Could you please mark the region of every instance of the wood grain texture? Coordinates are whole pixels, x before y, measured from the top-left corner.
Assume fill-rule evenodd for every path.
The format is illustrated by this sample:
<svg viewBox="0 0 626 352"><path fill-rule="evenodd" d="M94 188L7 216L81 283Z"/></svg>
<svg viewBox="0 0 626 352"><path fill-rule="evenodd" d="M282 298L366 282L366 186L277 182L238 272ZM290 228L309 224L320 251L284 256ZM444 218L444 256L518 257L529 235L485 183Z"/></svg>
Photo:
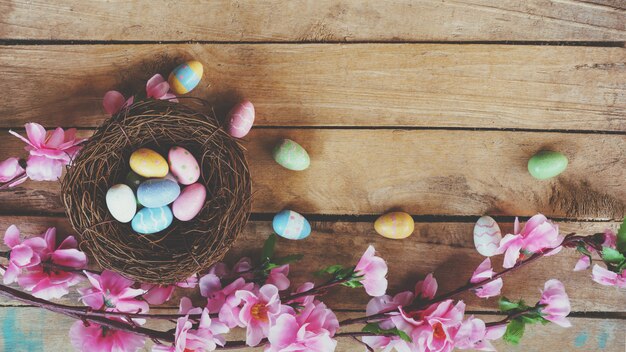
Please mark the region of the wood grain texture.
<svg viewBox="0 0 626 352"><path fill-rule="evenodd" d="M500 340L494 344L499 351L526 352L536 352L552 350L556 351L591 352L623 352L625 345L624 336L626 329L623 320L606 319L570 318L573 326L567 330L552 324L545 326L528 326L519 346L511 346L504 343ZM3 323L0 335L0 350L15 352L56 351L73 351L68 334L70 328L75 321L70 318L35 308L17 307L0 308L0 319ZM337 352L360 352L364 350L363 346L350 339L344 338L338 340ZM227 335L228 340L232 341L245 339L244 329L236 329ZM166 322L151 322L146 325L154 329L165 330L172 328L173 324ZM499 320L499 316L480 314L476 317L489 321ZM338 318L343 319L353 317L355 313L338 312ZM147 341L141 352L149 352L153 345L153 341ZM234 352L262 351L262 348L250 349L230 350ZM171 313L175 310L154 310L159 313Z"/></svg>
<svg viewBox="0 0 626 352"><path fill-rule="evenodd" d="M314 279L313 272L333 264L354 265L369 245L373 245L389 265L389 293L413 289L416 282L432 271L439 282L440 292L447 292L465 283L483 259L474 248L472 234L474 223L450 222L418 222L413 235L405 240L390 240L377 235L370 222L312 222L312 236L299 242L279 239L277 246L277 255L304 254L303 260L291 266L290 277L294 286ZM504 278L503 294L512 299L521 298L532 303L540 298L539 290L548 279L557 278L563 282L571 299L573 311L580 312L596 311L613 312L626 312L626 291L593 283L588 272L572 272L573 267L579 256L573 250L567 250L560 254L545 258ZM241 237L227 255L226 262L232 264L243 256L258 257L264 241L272 231L270 222L254 221L249 223ZM57 226L59 236L73 232L65 218L35 217L4 217L0 218L0 232L5 230L10 224L17 224L24 236L39 234L50 226ZM323 299L334 309L363 310L369 299L361 290L339 288ZM601 232L608 228L616 229L618 224L605 222L558 222L562 233L576 232L582 234ZM469 292L459 297L465 300L469 310L488 312L497 311L497 299L479 299ZM199 305L202 301L197 290L180 290L179 294L189 293L195 297ZM77 297L75 292L63 300L69 304L77 304ZM501 223L503 232L512 232L512 223ZM494 267L499 269L502 256L493 258ZM0 299L0 304L17 304L4 299Z"/></svg>
<svg viewBox="0 0 626 352"><path fill-rule="evenodd" d="M110 45L0 46L0 87L7 98L0 108L0 127L17 127L29 121L39 121L48 126L69 126L95 127L105 119L100 100L107 90L120 89L128 93L143 90L143 83L156 71L167 75L176 64L187 58L199 58L205 65L204 79L191 95L206 99L213 104L218 115L222 116L243 96L255 103L257 113L256 126L385 126L400 127L511 128L548 130L583 130L626 131L626 52L625 48L485 45L392 44L323 44L211 45L192 44L188 45Z"/></svg>
<svg viewBox="0 0 626 352"><path fill-rule="evenodd" d="M626 205L626 137L621 135L601 135L572 133L480 131L308 129L256 129L251 132L245 145L253 182L253 213L272 213L288 208L305 214L374 215L397 209L420 215L483 215L530 216L540 211L550 217L580 219L623 219ZM0 191L0 213L31 212L63 213L59 185L55 182L26 182L15 189ZM527 160L542 148L561 151L569 157L569 166L563 174L551 180L541 181L532 178L527 170ZM271 157L271 149L283 138L290 138L301 144L308 152L312 160L310 168L301 172L290 171L279 166ZM0 156L24 156L23 142L6 134L0 146ZM86 137L91 131L80 131Z"/></svg>
<svg viewBox="0 0 626 352"><path fill-rule="evenodd" d="M21 39L139 40L144 41L302 41L306 42L329 41L495 41L516 40L589 41L593 40L612 41L626 40L626 9L623 2L616 0L602 0L586 1L531 0L522 2L509 0L394 1L325 0L315 1L225 1L196 2L154 1L94 1L66 0L53 3L42 1L3 0L0 4L1 21L0 38Z"/></svg>

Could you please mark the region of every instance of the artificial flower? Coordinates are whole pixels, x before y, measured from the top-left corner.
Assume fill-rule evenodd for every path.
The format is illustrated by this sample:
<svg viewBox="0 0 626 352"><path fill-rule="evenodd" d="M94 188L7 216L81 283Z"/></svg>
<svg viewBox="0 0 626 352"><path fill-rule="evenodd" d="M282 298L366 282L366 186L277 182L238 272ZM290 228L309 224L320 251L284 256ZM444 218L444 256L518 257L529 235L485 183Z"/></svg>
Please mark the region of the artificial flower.
<svg viewBox="0 0 626 352"><path fill-rule="evenodd" d="M163 100L169 100L173 102L178 102L175 95L170 92L170 85L160 74L156 74L147 81L146 86L146 94L148 98L151 98Z"/></svg>
<svg viewBox="0 0 626 352"><path fill-rule="evenodd" d="M15 225L11 225L5 232L4 239L4 243L10 248L9 257L9 263L6 270L3 275L3 280L4 284L9 284L15 282L21 272L21 269L38 265L41 261L38 253L44 248L46 247L46 241L41 237L35 237L27 239L22 242L20 239L20 231Z"/></svg>
<svg viewBox="0 0 626 352"><path fill-rule="evenodd" d="M184 281L177 283L173 285L164 285L142 284L140 288L146 291L142 297L150 304L155 305L159 305L164 303L170 300L176 287L183 288L193 288L197 286L198 282L197 275L194 274L188 278Z"/></svg>
<svg viewBox="0 0 626 352"><path fill-rule="evenodd" d="M290 280L288 279L289 271L289 263L270 270L269 274L266 281L266 284L271 284L277 287L280 291L285 290L290 287Z"/></svg>
<svg viewBox="0 0 626 352"><path fill-rule="evenodd" d="M565 237L559 235L558 226L552 223L542 214L537 214L530 218L523 228L520 231L520 225L517 217L514 224L514 234L508 234L500 241L500 245L497 254L505 253L503 267L510 268L514 266L520 258L550 249L545 255L552 255L557 253L561 249L560 245Z"/></svg>
<svg viewBox="0 0 626 352"><path fill-rule="evenodd" d="M562 283L558 280L552 279L545 283L541 298L539 302L543 306L540 311L544 318L562 327L569 327L572 325L567 318L571 310L570 301Z"/></svg>
<svg viewBox="0 0 626 352"><path fill-rule="evenodd" d="M69 333L71 343L74 348L79 351L84 352L133 352L137 351L143 347L145 343L146 338L129 332L111 329L91 322L87 327L82 321L76 321L72 326Z"/></svg>
<svg viewBox="0 0 626 352"><path fill-rule="evenodd" d="M28 139L13 131L8 131L12 134L28 144L25 148L30 155L27 161L26 173L31 180L44 181L56 180L61 176L63 167L69 164L81 147L78 145L85 140L76 138L76 129L69 129L65 131L60 127L48 132L40 124L34 123L26 123L25 128Z"/></svg>
<svg viewBox="0 0 626 352"><path fill-rule="evenodd" d="M108 311L114 311L134 313L147 313L149 309L148 303L142 300L137 299L137 297L143 295L146 291L142 289L133 289L134 281L125 278L118 274L109 270L104 270L100 275L85 271L85 274L92 286L91 287L78 290L81 295L81 299L85 305L98 310L104 309Z"/></svg>
<svg viewBox="0 0 626 352"><path fill-rule="evenodd" d="M44 299L60 298L69 292L69 287L73 286L82 281L82 276L74 272L63 270L58 270L51 267L54 264L75 269L83 269L87 264L87 258L85 254L77 249L77 242L73 236L69 236L63 240L57 248L56 243L56 228L49 228L43 236L44 244L37 240L35 245L29 245L34 251L39 258L40 264L21 268L22 272L17 277L17 281L20 287L32 292L33 296Z"/></svg>
<svg viewBox="0 0 626 352"><path fill-rule="evenodd" d="M360 281L363 285L367 294L374 297L381 296L385 294L388 284L386 277L388 270L387 264L382 258L375 256L375 250L373 246L369 246L358 262L355 268L355 274L362 277Z"/></svg>
<svg viewBox="0 0 626 352"><path fill-rule="evenodd" d="M497 296L499 295L503 286L503 282L502 278L499 278L475 289L474 291L477 296L481 298L487 298ZM495 273L492 268L490 258L486 258L478 267L474 272L470 280L471 283L478 283L483 281L487 279L491 279Z"/></svg>
<svg viewBox="0 0 626 352"><path fill-rule="evenodd" d="M127 99L118 91L111 90L105 93L103 100L103 108L109 115L113 115L117 113L121 110L128 107L133 104L134 100L134 96L132 96Z"/></svg>
<svg viewBox="0 0 626 352"><path fill-rule="evenodd" d="M24 175L25 171L20 164L18 158L12 157L0 162L0 183L6 183L11 182L7 187L13 187L18 185L24 182L27 179L24 177L18 179L18 177Z"/></svg>
<svg viewBox="0 0 626 352"><path fill-rule="evenodd" d="M621 288L626 288L626 270L623 270L621 274L611 271L607 269L596 264L592 270L592 277L593 281L606 286L615 286Z"/></svg>
<svg viewBox="0 0 626 352"><path fill-rule="evenodd" d="M246 344L250 346L257 346L261 340L268 335L270 326L281 312L281 305L278 288L272 285L266 284L256 292L241 290L236 291L235 296L240 299L243 305L241 309L239 318L246 328Z"/></svg>
<svg viewBox="0 0 626 352"><path fill-rule="evenodd" d="M457 349L468 349L484 351L497 351L489 341L494 339L501 331L503 335L505 331L501 329L495 330L498 333L493 335L494 329L490 335L485 323L485 322L480 319L470 316L461 325L455 336L454 344ZM504 324L501 326L507 327Z"/></svg>
<svg viewBox="0 0 626 352"><path fill-rule="evenodd" d="M604 233L604 239L602 247L606 247L616 249L617 235L612 230L608 229ZM591 260L590 256L586 255L582 255L576 263L573 271L580 271L588 269L591 265ZM594 250L589 246L585 246L586 250L590 252Z"/></svg>
<svg viewBox="0 0 626 352"><path fill-rule="evenodd" d="M415 287L415 296L421 299L429 299L429 300L434 298L438 288L438 284L432 273L429 273L423 281L418 281Z"/></svg>
<svg viewBox="0 0 626 352"><path fill-rule="evenodd" d="M338 341L331 338L331 334L326 330L322 329L318 330L313 329L313 325L307 322L303 323L294 316L290 314L282 314L276 319L276 323L272 327L269 332L268 338L270 345L265 348L265 352L331 352L335 350Z"/></svg>

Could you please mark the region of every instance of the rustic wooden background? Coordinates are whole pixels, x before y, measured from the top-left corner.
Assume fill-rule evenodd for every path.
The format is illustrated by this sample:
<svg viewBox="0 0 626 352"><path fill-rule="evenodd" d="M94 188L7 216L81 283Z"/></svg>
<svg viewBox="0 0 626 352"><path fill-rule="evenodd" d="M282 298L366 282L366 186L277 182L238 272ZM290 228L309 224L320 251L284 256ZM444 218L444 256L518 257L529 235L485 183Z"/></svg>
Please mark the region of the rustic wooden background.
<svg viewBox="0 0 626 352"><path fill-rule="evenodd" d="M156 71L166 74L181 60L192 57L204 63L205 76L192 95L211 100L220 116L241 97L249 97L258 109L255 128L245 139L256 194L251 221L229 258L255 253L271 229L271 214L287 207L305 214L313 221L313 235L304 242L279 241L279 253L305 253L304 261L292 267L293 282L303 282L313 268L332 263L352 264L370 243L390 262L390 291L409 288L428 272L434 271L444 291L464 282L481 260L472 245L472 226L479 215L491 214L510 232L513 216L528 217L539 211L557 220L563 231L590 233L616 227L626 208L626 2L622 0L531 0L363 1L357 0L277 1L42 1L0 0L0 133L0 159L22 153L23 143L5 133L33 120L48 126L78 127L85 137L105 118L100 99L108 89L132 90ZM591 283L589 272L572 273L577 255L569 251L523 269L505 280L504 295L535 301L546 278L559 278L565 283L572 302L572 329L532 326L518 348L497 343L501 351L624 351L626 347L626 291ZM67 333L72 320L14 302L0 300L0 351L71 351ZM0 192L0 230L17 223L24 233L35 234L54 224L63 234L72 232L63 214L58 184L28 182L15 189ZM562 151L570 157L570 166L560 177L547 181L536 181L525 171L528 158L543 147ZM387 240L375 234L372 223L377 215L391 209L402 209L416 216L415 235L403 241ZM269 150L279 138L293 138L311 153L312 167L303 173L280 169L272 160ZM363 310L367 297L342 288L326 300L345 316ZM488 320L498 320L494 299L482 300L466 295L469 311ZM339 351L363 351L355 342L341 341ZM78 305L74 295L62 301Z"/></svg>

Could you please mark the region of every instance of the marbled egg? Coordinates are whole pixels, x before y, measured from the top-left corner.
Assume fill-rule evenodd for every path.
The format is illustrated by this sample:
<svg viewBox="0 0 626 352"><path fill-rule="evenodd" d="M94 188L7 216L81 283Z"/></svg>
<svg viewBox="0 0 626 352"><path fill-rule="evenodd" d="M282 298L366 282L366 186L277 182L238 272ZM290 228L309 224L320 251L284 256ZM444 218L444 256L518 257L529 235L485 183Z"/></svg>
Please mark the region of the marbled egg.
<svg viewBox="0 0 626 352"><path fill-rule="evenodd" d="M147 178L156 177L164 177L168 172L168 165L166 160L158 153L148 148L140 148L131 154L129 163L132 170L139 175Z"/></svg>
<svg viewBox="0 0 626 352"><path fill-rule="evenodd" d="M167 179L152 179L142 182L137 190L137 198L142 205L149 208L158 208L170 204L176 200L180 193L180 187L177 183Z"/></svg>
<svg viewBox="0 0 626 352"><path fill-rule="evenodd" d="M390 212L379 217L375 222L374 227L377 233L384 237L392 239L403 239L408 237L414 232L414 221L410 214L403 212Z"/></svg>
<svg viewBox="0 0 626 352"><path fill-rule="evenodd" d="M284 210L275 215L272 224L274 230L278 235L287 239L298 240L303 239L309 236L311 232L311 227L308 221L303 216L296 212L289 210Z"/></svg>
<svg viewBox="0 0 626 352"><path fill-rule="evenodd" d="M144 178L143 178L133 171L130 171L127 175L125 179L125 184L129 186L131 189L136 190L139 186L144 180Z"/></svg>
<svg viewBox="0 0 626 352"><path fill-rule="evenodd" d="M228 133L234 137L241 138L248 134L253 124L255 117L255 110L253 105L249 100L244 100L233 107L230 111L228 115Z"/></svg>
<svg viewBox="0 0 626 352"><path fill-rule="evenodd" d="M474 227L473 234L473 238L476 250L482 255L489 257L495 255L502 238L501 231L495 220L489 216L484 216L479 218Z"/></svg>
<svg viewBox="0 0 626 352"><path fill-rule="evenodd" d="M278 164L290 170L299 171L307 169L310 164L310 159L308 154L304 148L294 141L289 139L283 139L273 150L273 158Z"/></svg>
<svg viewBox="0 0 626 352"><path fill-rule="evenodd" d="M168 156L169 164L171 173L175 176L179 183L185 185L189 185L196 182L200 176L200 171L199 164L191 153L183 147L172 147L169 151Z"/></svg>
<svg viewBox="0 0 626 352"><path fill-rule="evenodd" d="M552 151L540 151L528 160L528 171L534 178L542 180L551 178L557 176L565 170L568 164L568 159L564 154Z"/></svg>
<svg viewBox="0 0 626 352"><path fill-rule="evenodd" d="M143 234L151 234L159 232L167 228L173 222L173 214L168 206L162 206L164 207L152 208L143 208L132 218L131 226L134 231Z"/></svg>
<svg viewBox="0 0 626 352"><path fill-rule="evenodd" d="M106 194L106 204L109 211L116 220L122 223L126 223L132 220L135 215L137 209L135 196L133 191L127 184L116 184L109 189Z"/></svg>
<svg viewBox="0 0 626 352"><path fill-rule="evenodd" d="M169 75L168 80L171 90L176 94L186 94L195 88L201 80L203 73L203 66L199 61L193 60L184 63L176 67Z"/></svg>
<svg viewBox="0 0 626 352"><path fill-rule="evenodd" d="M200 211L204 205L206 197L206 191L205 186L200 183L194 183L184 188L179 197L174 202L172 206L173 215L179 220L184 221L188 221L194 218Z"/></svg>

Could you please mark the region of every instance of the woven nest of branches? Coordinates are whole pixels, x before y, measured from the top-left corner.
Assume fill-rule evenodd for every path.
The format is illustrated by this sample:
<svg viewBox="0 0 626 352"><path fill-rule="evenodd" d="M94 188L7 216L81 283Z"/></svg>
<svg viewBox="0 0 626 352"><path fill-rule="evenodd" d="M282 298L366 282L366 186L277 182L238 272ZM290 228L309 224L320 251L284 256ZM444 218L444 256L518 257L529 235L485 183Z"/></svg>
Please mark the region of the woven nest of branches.
<svg viewBox="0 0 626 352"><path fill-rule="evenodd" d="M181 281L193 274L202 271L223 258L245 226L250 214L251 182L243 147L223 130L215 117L179 103L154 100L147 100L138 102L107 120L86 143L72 164L62 182L62 199L71 224L81 238L80 247L91 254L97 264L103 268L113 270L129 278L142 282L168 284ZM193 220L185 222L175 220L166 230L156 234L142 235L134 232L129 224L120 223L111 216L107 208L105 198L107 190L115 184L123 183L130 169L129 159L132 152L142 147L150 148L165 155L171 146L182 146L194 155L201 168L200 181L206 186L207 195L204 207Z"/></svg>

